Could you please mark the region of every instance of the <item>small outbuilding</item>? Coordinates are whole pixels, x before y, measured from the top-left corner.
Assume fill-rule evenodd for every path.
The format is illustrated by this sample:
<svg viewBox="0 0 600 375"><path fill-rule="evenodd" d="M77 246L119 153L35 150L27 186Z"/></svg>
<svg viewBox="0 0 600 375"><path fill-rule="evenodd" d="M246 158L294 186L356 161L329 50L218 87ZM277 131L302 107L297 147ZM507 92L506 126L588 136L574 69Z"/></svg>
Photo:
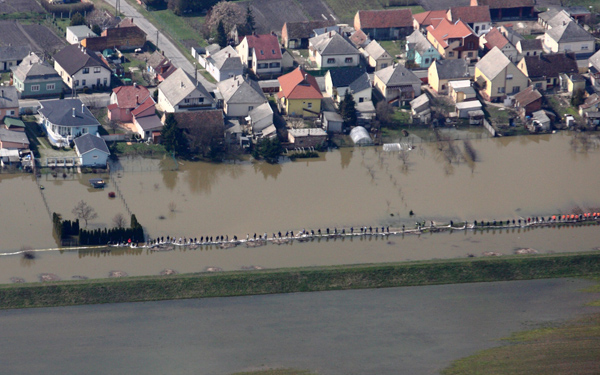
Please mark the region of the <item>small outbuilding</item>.
<svg viewBox="0 0 600 375"><path fill-rule="evenodd" d="M551 121L549 117L547 115L544 110L540 110L540 111L533 112L532 117L532 124L530 128L531 131L535 131L539 130L544 131L549 131L551 128Z"/></svg>
<svg viewBox="0 0 600 375"><path fill-rule="evenodd" d="M368 132L364 127L360 126L356 126L351 130L350 135L351 138L355 145L364 146L371 145L374 143L373 142Z"/></svg>
<svg viewBox="0 0 600 375"><path fill-rule="evenodd" d="M460 80L456 81L452 81L448 82L449 90L449 94L455 102L455 103L459 103L465 101L472 100L476 99L476 92L472 85L470 80Z"/></svg>
<svg viewBox="0 0 600 375"><path fill-rule="evenodd" d="M330 111L324 111L323 114L323 121L322 119L323 128L326 132L341 133L343 129L343 120L340 114L336 112Z"/></svg>
<svg viewBox="0 0 600 375"><path fill-rule="evenodd" d="M456 104L456 111L459 118L468 118L470 117L469 112L479 111L483 109L482 108L481 102L477 100L472 100L474 101L464 101Z"/></svg>
<svg viewBox="0 0 600 375"><path fill-rule="evenodd" d="M288 129L288 139L290 143L297 147L313 147L318 146L322 144L326 141L327 137L327 133L323 129L317 128L302 128L300 129Z"/></svg>
<svg viewBox="0 0 600 375"><path fill-rule="evenodd" d="M75 150L80 160L80 164L83 166L88 166L105 167L107 164L108 157L110 153L105 141L98 136L94 135L88 133L74 139L75 146Z"/></svg>

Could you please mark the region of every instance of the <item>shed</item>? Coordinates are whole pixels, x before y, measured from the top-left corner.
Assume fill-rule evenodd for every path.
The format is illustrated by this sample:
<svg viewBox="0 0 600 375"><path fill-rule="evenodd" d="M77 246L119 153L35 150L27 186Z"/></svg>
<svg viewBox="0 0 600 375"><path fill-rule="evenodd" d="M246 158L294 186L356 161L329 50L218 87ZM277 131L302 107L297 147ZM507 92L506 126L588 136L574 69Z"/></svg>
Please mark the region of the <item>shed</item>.
<svg viewBox="0 0 600 375"><path fill-rule="evenodd" d="M472 85L470 80L460 80L458 81L451 81L448 83L449 89L449 94L456 103L459 103L465 101L472 100L476 98L476 92Z"/></svg>
<svg viewBox="0 0 600 375"><path fill-rule="evenodd" d="M364 146L371 145L374 143L373 142L368 132L364 127L360 126L356 126L351 130L350 135L351 138L355 145Z"/></svg>
<svg viewBox="0 0 600 375"><path fill-rule="evenodd" d="M110 152L104 140L98 136L93 135L88 133L74 139L75 146L75 150L80 160L81 166L97 166L102 167L106 166Z"/></svg>
<svg viewBox="0 0 600 375"><path fill-rule="evenodd" d="M341 133L343 129L343 120L340 114L336 112L330 111L323 111L323 129L328 132L337 133Z"/></svg>
<svg viewBox="0 0 600 375"><path fill-rule="evenodd" d="M539 128L543 131L549 131L551 127L551 121L549 117L548 117L543 109L539 111L533 112L532 116L533 120L532 124L535 128Z"/></svg>
<svg viewBox="0 0 600 375"><path fill-rule="evenodd" d="M469 112L477 111L482 109L482 106L480 102L481 101L475 100L471 101L464 101L456 104L456 111L458 115L459 118L469 118Z"/></svg>
<svg viewBox="0 0 600 375"><path fill-rule="evenodd" d="M327 137L327 133L323 129L317 128L303 128L299 129L288 129L288 136L289 142L299 147L313 147L318 146L322 144L326 141Z"/></svg>

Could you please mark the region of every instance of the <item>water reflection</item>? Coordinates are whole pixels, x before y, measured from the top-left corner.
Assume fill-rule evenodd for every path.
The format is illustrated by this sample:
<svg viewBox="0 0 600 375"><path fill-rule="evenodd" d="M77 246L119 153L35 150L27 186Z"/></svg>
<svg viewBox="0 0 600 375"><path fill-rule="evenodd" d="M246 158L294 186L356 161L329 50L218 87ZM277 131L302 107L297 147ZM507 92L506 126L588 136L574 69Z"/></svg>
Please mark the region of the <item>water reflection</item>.
<svg viewBox="0 0 600 375"><path fill-rule="evenodd" d="M262 173L265 181L271 176L275 181L278 175L282 172L282 164L271 164L264 162L252 163L255 173Z"/></svg>

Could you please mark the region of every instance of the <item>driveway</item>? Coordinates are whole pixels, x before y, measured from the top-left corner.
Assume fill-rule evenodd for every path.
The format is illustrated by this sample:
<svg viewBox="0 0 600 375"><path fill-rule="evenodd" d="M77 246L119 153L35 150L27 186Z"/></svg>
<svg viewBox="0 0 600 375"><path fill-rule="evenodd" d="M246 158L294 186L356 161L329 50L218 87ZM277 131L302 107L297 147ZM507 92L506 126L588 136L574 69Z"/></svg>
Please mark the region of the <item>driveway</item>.
<svg viewBox="0 0 600 375"><path fill-rule="evenodd" d="M127 17L134 18L134 23L144 31L147 35L147 40L156 43L156 37L158 31L158 46L171 61L176 66L181 68L193 77L194 75L194 67L190 61L182 54L172 42L149 21L142 16L135 8L125 1L120 1L121 13ZM216 89L216 85L208 81L200 74L198 74L198 79L209 92ZM116 0L104 0L114 8Z"/></svg>

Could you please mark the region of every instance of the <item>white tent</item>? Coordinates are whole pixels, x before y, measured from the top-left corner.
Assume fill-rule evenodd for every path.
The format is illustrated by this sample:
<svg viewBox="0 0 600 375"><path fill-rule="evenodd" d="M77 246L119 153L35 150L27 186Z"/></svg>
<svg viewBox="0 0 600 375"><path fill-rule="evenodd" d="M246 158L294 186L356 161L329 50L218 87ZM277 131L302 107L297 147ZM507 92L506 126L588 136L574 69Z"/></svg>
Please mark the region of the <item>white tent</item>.
<svg viewBox="0 0 600 375"><path fill-rule="evenodd" d="M351 130L350 135L350 136L353 141L355 145L369 145L373 144L373 142L368 132L364 127L360 126L356 126Z"/></svg>

